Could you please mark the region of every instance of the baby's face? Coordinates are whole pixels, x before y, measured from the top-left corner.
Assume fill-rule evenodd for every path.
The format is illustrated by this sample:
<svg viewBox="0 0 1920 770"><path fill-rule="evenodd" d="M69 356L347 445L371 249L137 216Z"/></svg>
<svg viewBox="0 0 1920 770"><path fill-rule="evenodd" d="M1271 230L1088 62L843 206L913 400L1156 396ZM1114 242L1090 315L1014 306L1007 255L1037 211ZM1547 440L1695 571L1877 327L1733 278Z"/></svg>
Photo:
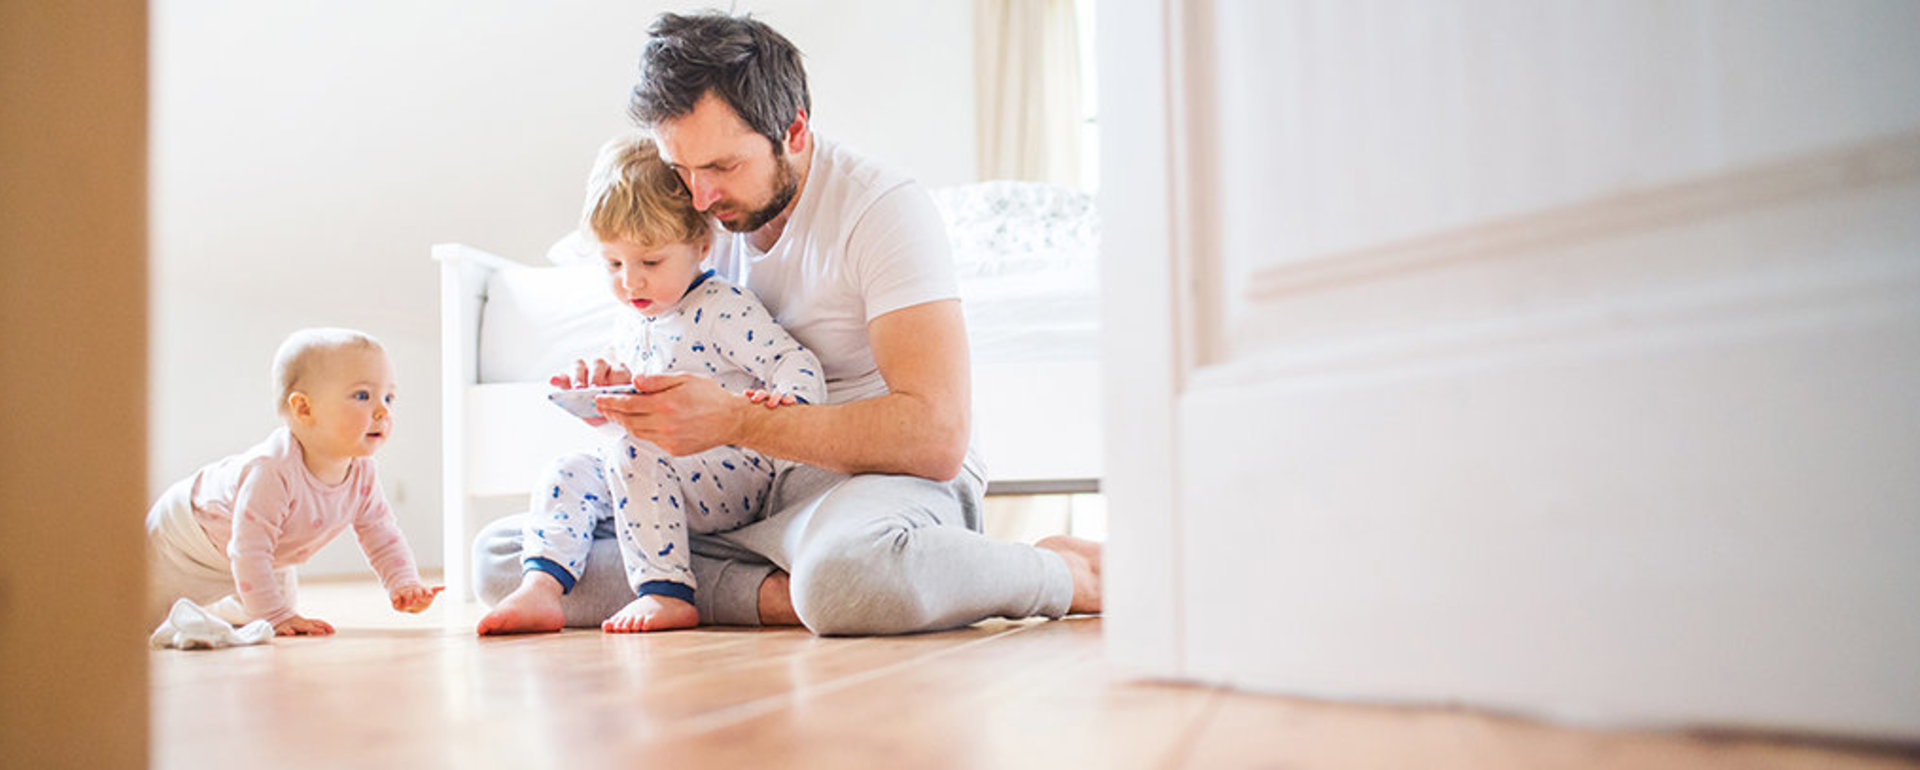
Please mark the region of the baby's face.
<svg viewBox="0 0 1920 770"><path fill-rule="evenodd" d="M699 273L708 242L671 244L647 248L629 242L614 241L601 244L601 251L609 277L611 291L623 302L647 316L656 316L666 312L675 306Z"/></svg>
<svg viewBox="0 0 1920 770"><path fill-rule="evenodd" d="M306 391L312 406L312 422L305 440L321 443L319 449L334 456L357 457L371 455L385 443L391 432L396 389L392 368L384 351L355 347L328 352Z"/></svg>

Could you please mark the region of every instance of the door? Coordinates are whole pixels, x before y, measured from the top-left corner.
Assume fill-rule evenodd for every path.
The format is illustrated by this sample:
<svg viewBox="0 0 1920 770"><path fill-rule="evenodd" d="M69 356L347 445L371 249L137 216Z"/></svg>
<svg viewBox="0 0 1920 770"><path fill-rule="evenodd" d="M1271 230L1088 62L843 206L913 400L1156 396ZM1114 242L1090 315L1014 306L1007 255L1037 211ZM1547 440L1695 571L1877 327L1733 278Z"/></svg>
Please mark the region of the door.
<svg viewBox="0 0 1920 770"><path fill-rule="evenodd" d="M149 717L144 515L147 509L148 255L147 249L148 27L145 3L0 4L0 179L0 345L0 573L0 767L140 768L148 763Z"/></svg>
<svg viewBox="0 0 1920 770"><path fill-rule="evenodd" d="M1920 435L1920 5L1899 2L1773 3L1295 2L1167 0L1102 7L1099 15L1109 458L1108 640L1112 659L1133 671L1281 693L1386 702L1458 702L1580 722L1785 728L1867 737L1920 737Z"/></svg>

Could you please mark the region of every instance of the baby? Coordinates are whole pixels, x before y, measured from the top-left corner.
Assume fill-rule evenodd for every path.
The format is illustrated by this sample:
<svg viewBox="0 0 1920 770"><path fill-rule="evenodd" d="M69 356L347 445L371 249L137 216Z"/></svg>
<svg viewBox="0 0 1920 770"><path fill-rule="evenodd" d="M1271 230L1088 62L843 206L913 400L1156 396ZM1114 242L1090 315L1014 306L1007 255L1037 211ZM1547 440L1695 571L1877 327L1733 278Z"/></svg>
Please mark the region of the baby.
<svg viewBox="0 0 1920 770"><path fill-rule="evenodd" d="M352 525L363 552L380 577L396 610L418 613L430 606L441 587L428 588L419 578L413 556L388 506L371 457L390 436L395 388L393 371L381 343L358 331L325 328L296 331L279 347L272 370L280 391L277 407L284 426L249 450L208 465L165 491L147 514L150 623L159 623L178 598L205 605L212 615L235 625L264 618L279 635L327 635L335 630L329 623L297 613L295 568Z"/></svg>
<svg viewBox="0 0 1920 770"><path fill-rule="evenodd" d="M708 219L694 208L676 173L662 161L652 140L630 136L603 147L590 178L583 230L598 240L613 293L635 312L623 315L614 346L595 362L577 361L572 372L555 375L550 382L559 388L632 383L635 374L695 372L710 376L723 387L769 407L822 402L827 394L818 359L781 328L755 296L700 268L713 239ZM693 601L697 587L690 563L688 530L705 534L733 529L758 519L776 472L775 461L751 449L728 445L684 457L673 457L650 443L623 433L598 452L559 457L533 494L533 508L523 532L523 582L478 623L478 634L558 631L565 625L560 600L583 574L596 526L612 522L635 599L601 625L608 632L653 631L696 626L701 619Z"/></svg>

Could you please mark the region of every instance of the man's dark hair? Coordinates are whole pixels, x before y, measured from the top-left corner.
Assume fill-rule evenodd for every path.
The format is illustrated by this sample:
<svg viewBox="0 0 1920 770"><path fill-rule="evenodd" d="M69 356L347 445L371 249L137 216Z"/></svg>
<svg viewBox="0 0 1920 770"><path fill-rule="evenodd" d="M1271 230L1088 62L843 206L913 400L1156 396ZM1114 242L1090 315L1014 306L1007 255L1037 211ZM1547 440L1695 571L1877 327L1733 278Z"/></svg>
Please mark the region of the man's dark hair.
<svg viewBox="0 0 1920 770"><path fill-rule="evenodd" d="M711 91L734 110L752 130L770 139L779 154L786 130L802 109L811 114L808 89L799 51L791 42L767 25L749 17L735 17L712 11L693 15L663 14L651 26L640 64L640 79L630 95L629 116L644 128L690 113L702 96Z"/></svg>

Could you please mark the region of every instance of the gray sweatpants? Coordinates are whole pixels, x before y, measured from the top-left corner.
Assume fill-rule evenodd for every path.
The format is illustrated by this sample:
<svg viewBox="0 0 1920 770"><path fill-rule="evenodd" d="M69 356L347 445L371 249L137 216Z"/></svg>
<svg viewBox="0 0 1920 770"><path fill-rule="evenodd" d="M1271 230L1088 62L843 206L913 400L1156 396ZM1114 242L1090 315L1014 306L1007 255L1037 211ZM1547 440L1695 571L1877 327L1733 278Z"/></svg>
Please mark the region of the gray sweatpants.
<svg viewBox="0 0 1920 770"><path fill-rule="evenodd" d="M791 573L794 608L807 628L821 635L899 634L957 628L988 618L1060 617L1068 611L1073 581L1060 555L1025 544L993 541L980 534L984 481L972 460L953 482L936 482L912 476L865 474L853 476L806 466L790 466L774 481L766 518L729 532L691 536L692 566L700 588L695 597L703 625L759 625L758 588L776 567ZM597 528L585 573L563 601L567 626L596 626L636 598L623 570L611 523ZM494 521L476 536L475 587L483 602L496 603L521 583L522 514Z"/></svg>

